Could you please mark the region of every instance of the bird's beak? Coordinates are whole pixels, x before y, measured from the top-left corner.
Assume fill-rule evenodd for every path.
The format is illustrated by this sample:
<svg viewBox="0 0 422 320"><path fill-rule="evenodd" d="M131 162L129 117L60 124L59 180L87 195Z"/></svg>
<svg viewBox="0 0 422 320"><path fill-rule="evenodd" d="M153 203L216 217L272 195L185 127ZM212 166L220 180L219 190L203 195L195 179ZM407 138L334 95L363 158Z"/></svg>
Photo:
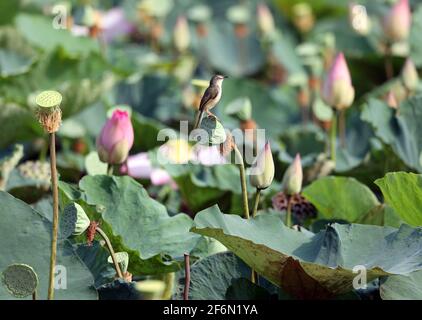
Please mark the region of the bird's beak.
<svg viewBox="0 0 422 320"><path fill-rule="evenodd" d="M225 79L229 77L227 76L223 76L224 79L225 77Z"/></svg>

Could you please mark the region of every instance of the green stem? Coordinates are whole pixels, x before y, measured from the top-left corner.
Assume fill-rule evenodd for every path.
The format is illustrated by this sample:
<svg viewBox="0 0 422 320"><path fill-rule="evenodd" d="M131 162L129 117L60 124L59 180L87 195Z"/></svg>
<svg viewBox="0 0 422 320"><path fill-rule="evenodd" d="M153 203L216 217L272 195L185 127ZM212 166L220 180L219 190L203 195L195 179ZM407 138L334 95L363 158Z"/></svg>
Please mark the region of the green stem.
<svg viewBox="0 0 422 320"><path fill-rule="evenodd" d="M113 175L114 167L112 164L108 164L107 169L107 173L110 177L111 176Z"/></svg>
<svg viewBox="0 0 422 320"><path fill-rule="evenodd" d="M37 290L35 289L32 295L32 300L37 300Z"/></svg>
<svg viewBox="0 0 422 320"><path fill-rule="evenodd" d="M173 272L169 273L164 274L163 279L163 280L165 284L165 289L163 293L162 298L164 300L170 300L173 293L174 283L175 277L175 273Z"/></svg>
<svg viewBox="0 0 422 320"><path fill-rule="evenodd" d="M291 197L292 196L288 195L288 203L287 207L286 222L286 226L290 228L292 224L291 209Z"/></svg>
<svg viewBox="0 0 422 320"><path fill-rule="evenodd" d="M256 216L256 215L258 208L260 199L260 195L261 191L260 189L256 189L255 197L254 208L253 207L252 217L255 218Z"/></svg>
<svg viewBox="0 0 422 320"><path fill-rule="evenodd" d="M387 43L386 45L385 62L385 67L387 81L393 79L394 75L394 69L392 59L392 47L391 43Z"/></svg>
<svg viewBox="0 0 422 320"><path fill-rule="evenodd" d="M336 147L337 129L337 113L335 112L334 111L331 125L330 146L331 148L331 159L335 164L336 160Z"/></svg>
<svg viewBox="0 0 422 320"><path fill-rule="evenodd" d="M51 179L53 198L53 215L52 238L51 244L50 267L49 279L48 296L48 300L54 300L54 288L55 268L57 252L57 247L59 211L58 186L58 182L56 164L55 134L54 132L50 134L50 161Z"/></svg>
<svg viewBox="0 0 422 320"><path fill-rule="evenodd" d="M260 197L261 189L258 189L257 187L255 195L254 209L253 207L252 217L255 218L258 209ZM256 272L253 268L252 270L251 277L251 282L255 284L258 277Z"/></svg>
<svg viewBox="0 0 422 320"><path fill-rule="evenodd" d="M244 215L246 219L249 219L249 211L248 196L247 191L246 176L244 163L243 158L236 144L234 144L235 157L235 161L237 165L238 163L240 174L242 193L243 205L244 211Z"/></svg>
<svg viewBox="0 0 422 320"><path fill-rule="evenodd" d="M346 123L345 110L341 110L339 114L339 126L340 144L343 149L347 148L346 147Z"/></svg>
<svg viewBox="0 0 422 320"><path fill-rule="evenodd" d="M120 266L115 255L115 253L111 243L108 237L104 231L101 228L97 227L96 230L97 233L103 238L106 243L108 249L112 258L113 263L118 277L122 279L124 279L123 274L120 268Z"/></svg>

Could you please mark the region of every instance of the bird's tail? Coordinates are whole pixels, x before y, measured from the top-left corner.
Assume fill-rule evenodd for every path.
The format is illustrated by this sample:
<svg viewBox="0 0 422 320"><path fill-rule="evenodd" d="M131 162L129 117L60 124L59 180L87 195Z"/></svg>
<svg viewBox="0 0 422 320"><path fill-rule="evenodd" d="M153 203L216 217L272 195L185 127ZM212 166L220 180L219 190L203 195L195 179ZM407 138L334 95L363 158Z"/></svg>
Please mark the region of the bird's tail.
<svg viewBox="0 0 422 320"><path fill-rule="evenodd" d="M201 122L204 112L204 110L202 110L198 112L196 117L195 124L193 130L197 129L199 126Z"/></svg>

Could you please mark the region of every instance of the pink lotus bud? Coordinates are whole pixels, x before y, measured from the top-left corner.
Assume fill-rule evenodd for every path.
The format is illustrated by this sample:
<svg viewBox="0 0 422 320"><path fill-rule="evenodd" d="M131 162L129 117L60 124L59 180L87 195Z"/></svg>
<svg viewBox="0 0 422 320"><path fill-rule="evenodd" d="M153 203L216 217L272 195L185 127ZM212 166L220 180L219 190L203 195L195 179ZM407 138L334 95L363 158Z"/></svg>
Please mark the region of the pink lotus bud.
<svg viewBox="0 0 422 320"><path fill-rule="evenodd" d="M190 33L188 23L186 17L182 16L179 16L174 27L173 38L174 45L176 49L179 53L183 53L184 52L188 49L190 42Z"/></svg>
<svg viewBox="0 0 422 320"><path fill-rule="evenodd" d="M130 118L127 112L118 109L113 112L112 118L108 119L97 139L96 145L100 160L110 164L120 164L124 162L128 156L129 151L133 145L134 137L133 129Z"/></svg>
<svg viewBox="0 0 422 320"><path fill-rule="evenodd" d="M407 58L403 68L401 72L401 78L405 88L411 92L415 91L418 85L419 81L418 74L415 66L413 62L410 58Z"/></svg>
<svg viewBox="0 0 422 320"><path fill-rule="evenodd" d="M282 183L284 192L289 195L297 194L301 191L302 185L303 175L300 154L297 154L293 162L288 168L285 173L283 177Z"/></svg>
<svg viewBox="0 0 422 320"><path fill-rule="evenodd" d="M340 110L350 107L353 102L355 93L354 87L352 85L350 73L343 53L340 52L336 57L334 62L331 67L324 81L322 91L322 97L325 102L332 107L336 108Z"/></svg>
<svg viewBox="0 0 422 320"><path fill-rule="evenodd" d="M272 154L269 142L266 143L263 149L257 157L251 169L250 176L250 182L252 186L258 189L264 189L268 188L271 184L273 180L275 172L274 163Z"/></svg>
<svg viewBox="0 0 422 320"><path fill-rule="evenodd" d="M260 31L263 35L268 35L274 32L275 28L274 21L272 14L268 6L263 3L257 5L257 24Z"/></svg>
<svg viewBox="0 0 422 320"><path fill-rule="evenodd" d="M397 109L398 107L398 103L396 98L392 90L390 90L387 95L386 100L388 106L393 109Z"/></svg>
<svg viewBox="0 0 422 320"><path fill-rule="evenodd" d="M384 33L387 39L392 42L401 41L407 39L410 31L412 17L408 0L398 0L397 2L383 18L382 25Z"/></svg>

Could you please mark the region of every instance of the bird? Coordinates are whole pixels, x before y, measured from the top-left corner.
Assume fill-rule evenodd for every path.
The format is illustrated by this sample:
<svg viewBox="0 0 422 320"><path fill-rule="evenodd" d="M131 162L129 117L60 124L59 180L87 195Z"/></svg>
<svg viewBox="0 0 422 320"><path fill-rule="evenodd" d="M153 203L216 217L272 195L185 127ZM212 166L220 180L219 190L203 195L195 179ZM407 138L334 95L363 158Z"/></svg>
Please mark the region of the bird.
<svg viewBox="0 0 422 320"><path fill-rule="evenodd" d="M217 105L221 98L222 92L222 82L227 76L220 75L216 74L211 78L210 83L208 87L205 91L202 97L200 102L199 111L196 118L194 129L197 129L201 123L204 112L206 112L210 115L212 115L209 110L213 108Z"/></svg>

